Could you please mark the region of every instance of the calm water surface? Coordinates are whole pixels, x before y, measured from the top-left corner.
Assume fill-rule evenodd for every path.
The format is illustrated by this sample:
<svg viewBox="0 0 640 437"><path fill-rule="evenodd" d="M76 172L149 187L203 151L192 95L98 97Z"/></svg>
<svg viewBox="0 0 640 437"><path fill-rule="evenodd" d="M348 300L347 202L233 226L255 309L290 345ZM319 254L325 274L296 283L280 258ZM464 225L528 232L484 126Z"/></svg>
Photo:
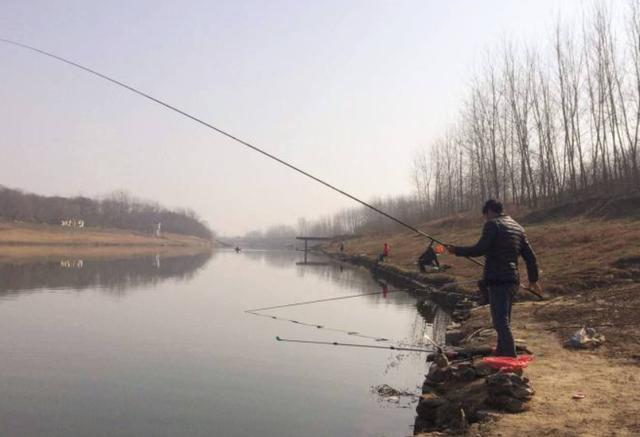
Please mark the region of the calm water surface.
<svg viewBox="0 0 640 437"><path fill-rule="evenodd" d="M104 261L60 260L21 265L0 264L0 435L41 436L400 436L412 434L415 404L404 400L399 405L380 399L370 388L383 383L417 393L425 371L424 354L275 342L275 337L381 344L335 332L324 331L243 313L245 309L380 290L380 286L367 271L337 264L297 266L302 256L294 252L245 251L239 254L221 251L189 257L151 257ZM417 311L416 298L401 292L270 311L273 315L415 343L433 331L429 322L446 323L444 314L429 304Z"/></svg>

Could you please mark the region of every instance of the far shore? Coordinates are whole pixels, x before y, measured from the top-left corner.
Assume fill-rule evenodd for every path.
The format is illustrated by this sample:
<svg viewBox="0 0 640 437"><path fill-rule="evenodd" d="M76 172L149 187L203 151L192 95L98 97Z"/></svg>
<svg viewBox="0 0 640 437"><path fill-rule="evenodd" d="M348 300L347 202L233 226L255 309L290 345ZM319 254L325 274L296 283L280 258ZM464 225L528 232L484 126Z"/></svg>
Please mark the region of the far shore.
<svg viewBox="0 0 640 437"><path fill-rule="evenodd" d="M216 246L213 242L197 237L167 233L158 237L128 230L93 228L70 228L59 226L11 222L0 222L0 262L27 262L34 259L67 257L82 258L121 257L150 255L157 254L178 256L192 254L212 249Z"/></svg>

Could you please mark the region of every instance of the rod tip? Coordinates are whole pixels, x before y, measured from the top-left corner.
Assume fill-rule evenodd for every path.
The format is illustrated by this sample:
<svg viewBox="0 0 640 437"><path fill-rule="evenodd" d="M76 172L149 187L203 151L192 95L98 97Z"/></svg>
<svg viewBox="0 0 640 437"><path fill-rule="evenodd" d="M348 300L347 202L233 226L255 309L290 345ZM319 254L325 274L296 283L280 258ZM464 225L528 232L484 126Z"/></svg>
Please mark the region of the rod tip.
<svg viewBox="0 0 640 437"><path fill-rule="evenodd" d="M277 341L281 341L281 338L278 336L275 337Z"/></svg>

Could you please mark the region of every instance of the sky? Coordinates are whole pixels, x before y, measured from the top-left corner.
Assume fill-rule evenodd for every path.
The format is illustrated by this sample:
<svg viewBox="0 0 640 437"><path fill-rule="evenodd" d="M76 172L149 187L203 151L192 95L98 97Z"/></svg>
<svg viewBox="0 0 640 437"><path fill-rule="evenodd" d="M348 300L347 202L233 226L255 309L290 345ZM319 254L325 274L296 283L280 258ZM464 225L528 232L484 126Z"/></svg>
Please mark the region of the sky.
<svg viewBox="0 0 640 437"><path fill-rule="evenodd" d="M50 51L111 76L197 116L365 200L412 192L411 167L414 154L440 135L456 117L473 72L488 51L505 39L545 47L558 15L576 17L586 5L582 0L461 0L439 1L279 0L105 1L62 1L0 0L0 36ZM358 204L220 135L125 90L59 62L0 43L0 185L48 195L97 196L121 189L172 208L192 208L222 235L235 235L281 223L295 224L298 217L315 218Z"/></svg>

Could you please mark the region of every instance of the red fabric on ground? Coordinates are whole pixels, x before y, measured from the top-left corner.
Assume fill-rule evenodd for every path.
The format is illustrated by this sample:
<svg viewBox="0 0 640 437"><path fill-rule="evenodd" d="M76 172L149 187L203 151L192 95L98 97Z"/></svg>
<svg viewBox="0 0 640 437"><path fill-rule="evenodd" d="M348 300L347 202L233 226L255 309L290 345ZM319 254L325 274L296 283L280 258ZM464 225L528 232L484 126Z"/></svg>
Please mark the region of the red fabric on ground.
<svg viewBox="0 0 640 437"><path fill-rule="evenodd" d="M495 369L498 369L502 371L511 371L520 370L526 368L533 359L533 355L520 355L516 358L510 357L483 357L482 362Z"/></svg>

